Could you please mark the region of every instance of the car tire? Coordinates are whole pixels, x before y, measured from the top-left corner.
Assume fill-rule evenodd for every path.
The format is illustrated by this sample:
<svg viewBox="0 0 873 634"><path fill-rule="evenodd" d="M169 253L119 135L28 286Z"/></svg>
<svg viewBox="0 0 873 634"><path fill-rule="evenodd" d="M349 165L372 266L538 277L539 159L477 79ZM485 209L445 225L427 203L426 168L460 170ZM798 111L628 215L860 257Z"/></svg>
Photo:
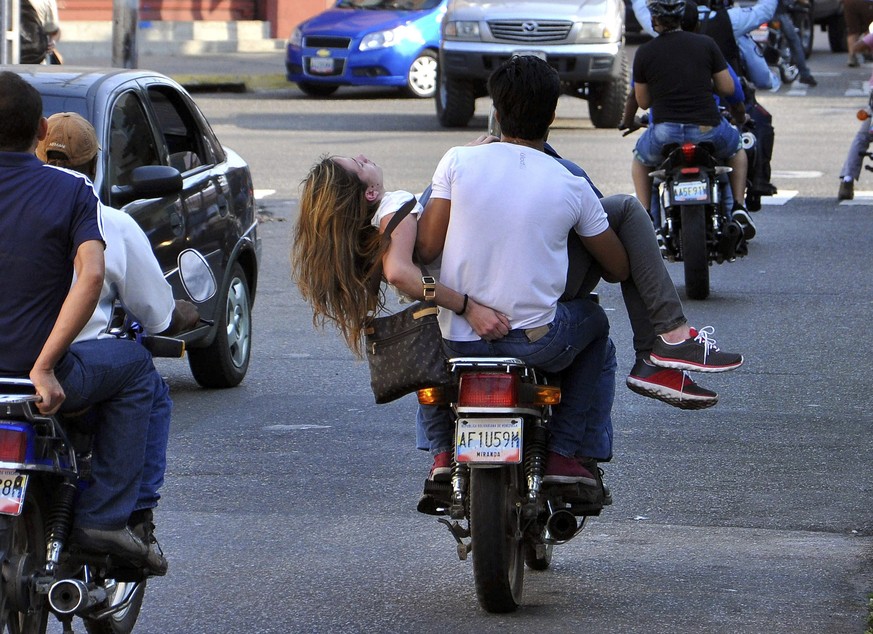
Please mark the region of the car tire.
<svg viewBox="0 0 873 634"><path fill-rule="evenodd" d="M846 29L843 15L835 15L828 19L826 24L830 50L833 52L847 52Z"/></svg>
<svg viewBox="0 0 873 634"><path fill-rule="evenodd" d="M197 383L206 388L225 388L237 386L245 377L250 360L252 320L252 300L247 279L240 264L236 262L232 267L229 282L223 293L223 309L219 311L216 337L209 346L202 348L191 348L188 353L189 366Z"/></svg>
<svg viewBox="0 0 873 634"><path fill-rule="evenodd" d="M407 84L402 91L408 96L416 98L432 98L436 92L438 68L437 54L430 50L424 50L420 54L412 63L407 73Z"/></svg>
<svg viewBox="0 0 873 634"><path fill-rule="evenodd" d="M475 111L475 93L472 81L452 78L446 78L437 70L438 84L435 96L437 115L440 124L444 127L452 128L457 127L465 127L473 116Z"/></svg>
<svg viewBox="0 0 873 634"><path fill-rule="evenodd" d="M623 118L625 103L629 90L629 65L626 53L622 50L620 61L620 75L612 80L591 86L588 97L589 113L592 124L597 128L604 128L613 129L618 128Z"/></svg>
<svg viewBox="0 0 873 634"><path fill-rule="evenodd" d="M323 97L328 96L336 92L339 86L335 85L306 82L297 82L298 87L305 95L316 97Z"/></svg>

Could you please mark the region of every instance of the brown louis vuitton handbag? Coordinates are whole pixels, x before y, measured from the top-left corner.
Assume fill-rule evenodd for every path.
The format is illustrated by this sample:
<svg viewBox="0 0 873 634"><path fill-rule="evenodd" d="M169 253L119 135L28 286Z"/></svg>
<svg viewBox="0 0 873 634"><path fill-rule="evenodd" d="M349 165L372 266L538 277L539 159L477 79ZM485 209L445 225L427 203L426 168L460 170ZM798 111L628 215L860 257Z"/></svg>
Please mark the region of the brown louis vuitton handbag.
<svg viewBox="0 0 873 634"><path fill-rule="evenodd" d="M434 301L419 301L396 314L369 319L364 329L367 358L371 377L371 387L377 404L387 403L422 388L447 385L451 380L442 346L442 337L437 319L438 307ZM387 243L394 228L412 210L416 201L414 197L392 217L382 237L383 243ZM372 280L376 287L381 280L381 267L377 267Z"/></svg>

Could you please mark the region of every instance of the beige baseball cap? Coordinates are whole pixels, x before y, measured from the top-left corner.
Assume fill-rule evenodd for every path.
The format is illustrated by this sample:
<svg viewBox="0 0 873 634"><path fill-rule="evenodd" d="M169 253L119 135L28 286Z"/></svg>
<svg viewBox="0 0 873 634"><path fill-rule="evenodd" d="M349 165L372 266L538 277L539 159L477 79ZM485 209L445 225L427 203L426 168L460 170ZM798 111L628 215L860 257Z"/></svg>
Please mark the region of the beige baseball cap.
<svg viewBox="0 0 873 634"><path fill-rule="evenodd" d="M94 128L87 120L77 113L66 112L52 115L48 119L48 131L46 136L38 145L36 154L44 163L48 161L48 152L57 152L65 156L64 163L70 166L79 166L88 163L97 153L99 149L98 142Z"/></svg>

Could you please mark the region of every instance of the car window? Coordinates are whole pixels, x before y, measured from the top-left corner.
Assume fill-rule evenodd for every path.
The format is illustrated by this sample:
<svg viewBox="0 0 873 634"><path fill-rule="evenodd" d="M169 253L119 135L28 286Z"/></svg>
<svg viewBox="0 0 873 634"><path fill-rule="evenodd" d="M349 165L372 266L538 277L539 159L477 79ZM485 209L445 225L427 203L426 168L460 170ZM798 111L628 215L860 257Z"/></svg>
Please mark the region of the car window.
<svg viewBox="0 0 873 634"><path fill-rule="evenodd" d="M104 177L109 179L110 186L129 184L132 172L135 168L146 165L161 165L160 155L143 106L138 96L132 90L122 94L113 104L110 123L109 146L107 168L108 172Z"/></svg>
<svg viewBox="0 0 873 634"><path fill-rule="evenodd" d="M203 133L194 114L180 94L169 86L153 86L148 89L148 94L169 152L169 163L183 173L207 165L216 164L216 153L210 138Z"/></svg>

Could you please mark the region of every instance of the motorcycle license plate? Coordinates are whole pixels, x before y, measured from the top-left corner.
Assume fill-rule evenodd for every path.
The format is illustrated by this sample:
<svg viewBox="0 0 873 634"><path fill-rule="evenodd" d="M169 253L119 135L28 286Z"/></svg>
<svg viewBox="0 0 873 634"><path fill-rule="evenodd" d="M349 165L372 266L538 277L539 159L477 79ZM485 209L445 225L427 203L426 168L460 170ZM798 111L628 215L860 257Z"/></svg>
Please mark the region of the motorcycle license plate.
<svg viewBox="0 0 873 634"><path fill-rule="evenodd" d="M23 507L28 476L16 472L0 471L0 514L11 515L15 516L20 515Z"/></svg>
<svg viewBox="0 0 873 634"><path fill-rule="evenodd" d="M522 418L475 418L473 419L459 419L456 428L456 462L461 463L483 463L490 464L517 463L521 462L522 436Z"/></svg>
<svg viewBox="0 0 873 634"><path fill-rule="evenodd" d="M672 191L673 203L694 202L708 202L710 195L708 181L682 181L673 183Z"/></svg>

